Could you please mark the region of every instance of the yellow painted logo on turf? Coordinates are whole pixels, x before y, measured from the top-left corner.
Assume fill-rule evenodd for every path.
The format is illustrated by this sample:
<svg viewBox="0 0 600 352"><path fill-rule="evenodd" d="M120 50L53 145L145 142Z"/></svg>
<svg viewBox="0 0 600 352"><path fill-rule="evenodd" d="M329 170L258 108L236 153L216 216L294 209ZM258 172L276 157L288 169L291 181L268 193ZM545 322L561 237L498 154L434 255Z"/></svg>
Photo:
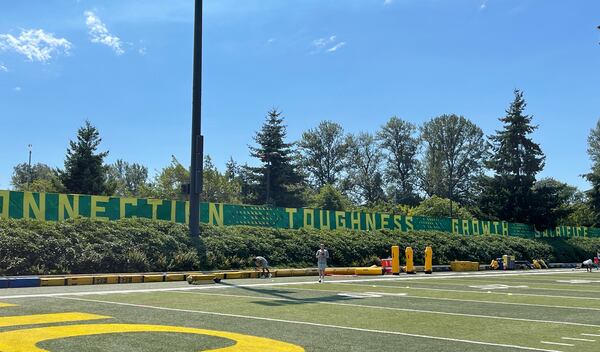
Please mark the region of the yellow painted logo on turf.
<svg viewBox="0 0 600 352"><path fill-rule="evenodd" d="M295 345L271 339L228 332L194 328L171 326L136 324L81 324L75 325L41 327L2 332L0 334L0 352L48 352L36 346L39 342L81 336L117 333L156 332L178 333L213 336L235 341L234 345L227 347L209 350L208 352L304 352L303 348ZM55 323L61 323L90 320L107 319L111 317L92 314L80 313L69 313L39 314L33 315L0 317L0 327L6 327ZM0 307L9 305L4 305L0 303Z"/></svg>

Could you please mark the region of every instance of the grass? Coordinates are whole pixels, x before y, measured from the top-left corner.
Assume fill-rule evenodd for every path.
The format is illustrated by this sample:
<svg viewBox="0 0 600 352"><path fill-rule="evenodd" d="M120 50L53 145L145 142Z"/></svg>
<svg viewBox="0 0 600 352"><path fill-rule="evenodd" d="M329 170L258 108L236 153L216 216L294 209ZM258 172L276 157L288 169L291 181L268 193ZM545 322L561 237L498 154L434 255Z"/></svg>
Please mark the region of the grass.
<svg viewBox="0 0 600 352"><path fill-rule="evenodd" d="M181 282L145 284L56 287L0 290L0 303L13 304L0 307L0 352L21 351L189 351L212 350L223 352L244 351L424 351L600 351L600 272L556 270L547 271L503 273L499 272L460 273L390 277L333 277L318 285L313 278L282 278L266 280L229 280L219 285L191 286ZM23 347L38 340L37 349ZM26 317L35 314L45 314L37 318ZM147 325L160 325L161 329Z"/></svg>

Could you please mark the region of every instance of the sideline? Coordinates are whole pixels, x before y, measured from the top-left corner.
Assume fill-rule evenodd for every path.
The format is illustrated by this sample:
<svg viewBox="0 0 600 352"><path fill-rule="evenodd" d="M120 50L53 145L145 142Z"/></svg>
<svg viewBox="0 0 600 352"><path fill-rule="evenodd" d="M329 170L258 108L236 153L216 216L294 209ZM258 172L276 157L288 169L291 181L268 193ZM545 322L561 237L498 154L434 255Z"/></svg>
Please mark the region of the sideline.
<svg viewBox="0 0 600 352"><path fill-rule="evenodd" d="M0 300L16 298L42 298L49 297L80 296L114 294L143 293L159 292L220 289L234 287L264 287L314 284L316 281L289 281L251 284L231 285L226 286L209 284L206 286L198 286L166 288L131 289L105 290L67 291L51 293L43 293L4 295L0 296ZM363 282L397 282L417 280L426 280L445 279L475 277L498 277L513 276L536 275L548 275L572 272L571 270L547 270L549 271L533 272L528 272L530 271L509 273L502 272L494 273L486 273L476 272L472 274L466 274L446 273L434 275L410 276L394 276L366 279L335 279L327 281L326 284L341 284ZM91 286L79 286L88 288ZM478 292L476 291L465 291L468 292ZM553 297L561 297L559 296L550 296Z"/></svg>

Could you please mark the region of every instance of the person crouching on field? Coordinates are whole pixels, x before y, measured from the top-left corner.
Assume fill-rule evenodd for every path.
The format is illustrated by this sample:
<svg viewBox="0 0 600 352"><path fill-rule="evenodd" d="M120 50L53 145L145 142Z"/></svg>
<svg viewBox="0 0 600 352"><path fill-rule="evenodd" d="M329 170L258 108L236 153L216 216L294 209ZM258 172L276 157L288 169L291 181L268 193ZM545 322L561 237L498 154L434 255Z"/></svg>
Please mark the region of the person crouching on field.
<svg viewBox="0 0 600 352"><path fill-rule="evenodd" d="M586 272L592 272L592 268L593 262L591 259L586 259L582 264L582 266L586 268Z"/></svg>
<svg viewBox="0 0 600 352"><path fill-rule="evenodd" d="M325 248L324 244L320 244L320 248L316 253L316 257L318 262L319 280L318 282L320 283L324 280L326 267L327 267L327 260L329 257L329 253Z"/></svg>
<svg viewBox="0 0 600 352"><path fill-rule="evenodd" d="M260 268L262 269L261 278L267 278L265 277L271 278L272 276L269 269L268 265L268 261L263 257L258 255L255 259L256 271Z"/></svg>

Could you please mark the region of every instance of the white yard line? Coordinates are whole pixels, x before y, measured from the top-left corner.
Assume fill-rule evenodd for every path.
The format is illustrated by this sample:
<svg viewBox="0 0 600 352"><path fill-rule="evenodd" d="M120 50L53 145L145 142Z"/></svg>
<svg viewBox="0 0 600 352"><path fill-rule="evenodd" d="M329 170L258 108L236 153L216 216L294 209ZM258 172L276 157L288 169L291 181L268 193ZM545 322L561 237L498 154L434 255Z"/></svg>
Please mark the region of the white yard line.
<svg viewBox="0 0 600 352"><path fill-rule="evenodd" d="M454 292L482 294L508 295L519 296L543 297L554 298L576 299L589 300L600 300L600 298L596 297L589 297L567 296L550 295L534 294L520 293L504 292L490 292L482 290L461 290L443 289L435 288L413 287L394 286L384 285L378 285L375 287L381 287L401 289L427 290L431 291ZM341 285L358 286L369 287L373 287L373 285L368 285L352 283L338 283ZM328 282L328 284L337 284L334 282Z"/></svg>
<svg viewBox="0 0 600 352"><path fill-rule="evenodd" d="M579 338L565 337L561 337L561 339L566 340L578 341L587 342L596 342L596 340L590 339Z"/></svg>
<svg viewBox="0 0 600 352"><path fill-rule="evenodd" d="M506 344L502 344L471 340L459 339L427 335L406 333L394 331L377 330L327 324L323 324L310 322L270 318L223 313L173 308L126 303L86 299L71 297L62 297L61 299L98 303L126 306L140 308L161 310L210 315L237 318L266 321L291 324L302 325L345 330L365 332L379 334L403 336L436 340L455 342L478 345L501 347L523 350L546 352L563 352L561 351L544 349L532 347Z"/></svg>
<svg viewBox="0 0 600 352"><path fill-rule="evenodd" d="M600 325L570 322L566 322L546 320L505 317L485 315L461 313L445 312L426 310L392 307L388 307L358 304L311 300L310 303L348 307L392 311L396 311L416 313L427 314L465 317L474 318L515 321L531 323L537 323L559 325L563 325L587 327L591 327L595 328L600 327ZM180 292L190 294L224 296L228 297L250 299L259 299L276 300L292 302L297 301L302 301L302 299L298 299L298 300L285 298L263 297L247 295L240 295L218 294L199 292Z"/></svg>
<svg viewBox="0 0 600 352"><path fill-rule="evenodd" d="M494 304L505 305L526 306L546 308L551 308L575 310L579 310L600 311L600 308L586 307L563 306L529 303L506 302L496 301L489 301L466 299L445 298L439 297L415 296L402 293L371 292L368 292L389 296L401 296L407 299L420 299L431 300L448 301L472 303ZM327 292L338 292L334 290L300 288L294 286L294 290ZM370 285L363 285L369 287L374 288ZM391 287L389 286L376 286L379 287Z"/></svg>
<svg viewBox="0 0 600 352"><path fill-rule="evenodd" d="M594 334L584 333L579 334L583 336L599 337L600 337L600 334Z"/></svg>
<svg viewBox="0 0 600 352"><path fill-rule="evenodd" d="M540 343L545 344L553 345L564 346L573 347L576 345L572 344L564 343L554 342L544 341L540 341Z"/></svg>

